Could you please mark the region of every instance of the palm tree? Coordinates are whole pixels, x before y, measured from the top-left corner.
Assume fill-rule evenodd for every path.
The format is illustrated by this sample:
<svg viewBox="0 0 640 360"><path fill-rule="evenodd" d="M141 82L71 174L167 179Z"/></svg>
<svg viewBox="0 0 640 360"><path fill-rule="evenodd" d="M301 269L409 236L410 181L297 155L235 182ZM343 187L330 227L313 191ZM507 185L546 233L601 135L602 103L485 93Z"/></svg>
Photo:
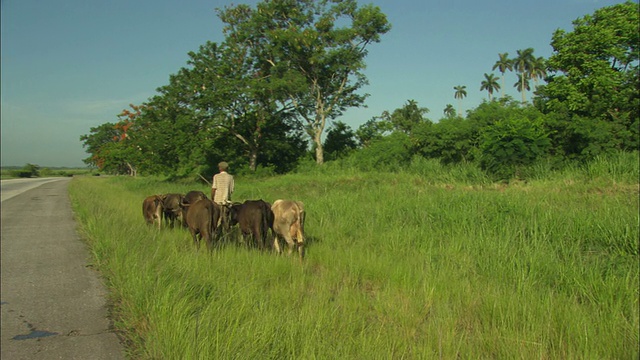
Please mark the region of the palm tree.
<svg viewBox="0 0 640 360"><path fill-rule="evenodd" d="M465 97L467 96L466 87L466 86L459 85L454 87L454 91L455 89L456 91L454 95L454 98L458 99L458 114L462 114L461 109L461 100Z"/></svg>
<svg viewBox="0 0 640 360"><path fill-rule="evenodd" d="M539 87L538 86L538 80L544 78L546 75L546 60L542 57L538 57L533 60L531 64L529 76L534 80L535 88Z"/></svg>
<svg viewBox="0 0 640 360"><path fill-rule="evenodd" d="M512 60L508 58L508 53L499 53L499 59L494 65L492 69L492 70L499 69L499 70L502 74L502 87L500 88L504 89L504 77L505 73L507 70L512 71L513 69L513 64ZM503 95L504 90L502 90L500 95Z"/></svg>
<svg viewBox="0 0 640 360"><path fill-rule="evenodd" d="M447 104L444 110L444 113L447 118L451 118L456 116L456 112L452 104Z"/></svg>
<svg viewBox="0 0 640 360"><path fill-rule="evenodd" d="M480 91L485 90L489 91L488 92L489 101L492 101L492 95L494 91L499 89L501 88L494 74L490 74L485 73L484 75L485 79L481 82L481 86Z"/></svg>
<svg viewBox="0 0 640 360"><path fill-rule="evenodd" d="M513 61L513 65L515 70L519 72L520 84L519 88L521 92L522 96L522 103L526 102L525 89L529 89L528 83L525 87L525 81L528 81L528 78L532 64L535 60L533 54L534 48L528 48L523 50L517 50L517 57Z"/></svg>
<svg viewBox="0 0 640 360"><path fill-rule="evenodd" d="M522 92L530 90L530 86L529 79L525 77L523 82L522 79L517 81L518 82L514 83L514 87L516 87L518 91ZM524 97L523 98L523 102L525 102Z"/></svg>

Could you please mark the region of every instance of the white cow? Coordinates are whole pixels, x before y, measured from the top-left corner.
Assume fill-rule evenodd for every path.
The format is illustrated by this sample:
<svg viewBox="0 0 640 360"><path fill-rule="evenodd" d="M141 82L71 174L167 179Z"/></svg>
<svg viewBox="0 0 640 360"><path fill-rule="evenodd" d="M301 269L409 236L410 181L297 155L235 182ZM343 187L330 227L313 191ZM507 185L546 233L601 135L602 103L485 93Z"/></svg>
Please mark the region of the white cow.
<svg viewBox="0 0 640 360"><path fill-rule="evenodd" d="M294 246L297 246L300 259L304 258L304 226L305 216L304 205L301 201L285 200L278 199L274 202L271 208L274 216L273 226L273 230L275 234L274 241L274 246L277 252L281 253L279 241L280 236L287 242L289 256L292 252Z"/></svg>

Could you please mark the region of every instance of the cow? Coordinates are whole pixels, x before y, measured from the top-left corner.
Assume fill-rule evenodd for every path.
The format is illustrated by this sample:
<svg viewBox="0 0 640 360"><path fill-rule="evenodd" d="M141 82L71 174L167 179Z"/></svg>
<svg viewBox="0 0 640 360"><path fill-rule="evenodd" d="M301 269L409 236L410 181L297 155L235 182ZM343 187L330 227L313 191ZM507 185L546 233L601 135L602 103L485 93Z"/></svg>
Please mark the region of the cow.
<svg viewBox="0 0 640 360"><path fill-rule="evenodd" d="M273 245L278 253L282 253L279 242L279 237L282 237L286 242L288 246L288 254L291 254L294 246L297 246L300 259L302 260L304 256L304 228L305 216L304 205L301 201L285 200L278 199L274 202L271 208L274 218L273 223L274 241Z"/></svg>
<svg viewBox="0 0 640 360"><path fill-rule="evenodd" d="M145 198L143 202L142 208L143 216L147 223L150 224L157 222L159 229L161 226L162 221L163 203L163 199L161 195L153 195Z"/></svg>
<svg viewBox="0 0 640 360"><path fill-rule="evenodd" d="M201 199L190 205L186 217L186 222L197 248L199 248L200 240L205 239L208 249L211 251L217 224L220 217L220 206L205 198L206 199Z"/></svg>
<svg viewBox="0 0 640 360"><path fill-rule="evenodd" d="M208 199L208 198L202 191L198 191L194 190L190 191L183 197L182 202L184 204L193 204L197 201L203 199Z"/></svg>
<svg viewBox="0 0 640 360"><path fill-rule="evenodd" d="M163 206L163 214L165 219L168 223L172 229L176 220L183 222L184 221L183 214L183 210L181 205L183 201L184 196L182 194L173 193L164 195Z"/></svg>
<svg viewBox="0 0 640 360"><path fill-rule="evenodd" d="M245 240L250 234L261 250L266 248L267 233L270 227L269 222L270 214L271 210L269 204L261 200L248 200L241 204L232 204L229 209L229 225L232 226L238 224Z"/></svg>
<svg viewBox="0 0 640 360"><path fill-rule="evenodd" d="M182 210L181 209L182 214L183 224L184 227L188 227L187 218L187 214L191 205L196 203L199 200L204 199L208 199L206 195L201 191L192 190L188 192L182 199L180 206L181 206Z"/></svg>

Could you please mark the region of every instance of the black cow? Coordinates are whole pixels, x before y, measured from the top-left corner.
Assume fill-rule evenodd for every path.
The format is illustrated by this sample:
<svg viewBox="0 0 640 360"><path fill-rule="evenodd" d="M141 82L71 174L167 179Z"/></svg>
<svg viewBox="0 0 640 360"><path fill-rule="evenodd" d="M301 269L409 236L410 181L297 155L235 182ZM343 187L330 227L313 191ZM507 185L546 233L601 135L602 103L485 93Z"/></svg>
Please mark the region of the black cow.
<svg viewBox="0 0 640 360"><path fill-rule="evenodd" d="M189 206L186 219L189 229L197 248L199 248L200 240L205 239L208 248L211 249L212 247L217 224L220 217L220 209L219 205L215 204L209 199L200 199Z"/></svg>
<svg viewBox="0 0 640 360"><path fill-rule="evenodd" d="M184 220L183 215L182 204L184 196L181 194L173 193L164 195L163 200L163 214L165 219L168 223L171 228L173 228L176 220L183 222Z"/></svg>
<svg viewBox="0 0 640 360"><path fill-rule="evenodd" d="M266 244L268 230L270 227L270 221L273 217L269 204L261 200L248 200L241 204L232 204L229 210L229 218L231 227L238 224L245 240L250 234L260 249L264 249Z"/></svg>

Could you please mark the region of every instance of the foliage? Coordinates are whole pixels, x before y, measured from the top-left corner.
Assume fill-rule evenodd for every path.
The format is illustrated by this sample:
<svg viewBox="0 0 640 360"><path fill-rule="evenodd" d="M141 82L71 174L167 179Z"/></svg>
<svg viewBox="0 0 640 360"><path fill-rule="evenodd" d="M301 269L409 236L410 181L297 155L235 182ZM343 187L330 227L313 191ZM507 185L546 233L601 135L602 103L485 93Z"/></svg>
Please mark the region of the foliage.
<svg viewBox="0 0 640 360"><path fill-rule="evenodd" d="M640 37L638 30L640 26L639 4L628 1L623 3L599 9L592 15L587 15L575 21L573 31L569 32L559 29L553 35L551 44L554 51L548 62L551 74L547 79L548 84L539 88L540 97L535 104L545 113L554 114L554 131L561 135L554 139L554 146L560 148L568 157L582 160L592 158L602 152L608 152L614 149L629 150L638 148L638 121L640 109L639 51Z"/></svg>
<svg viewBox="0 0 640 360"><path fill-rule="evenodd" d="M461 103L468 93L464 85L455 86L454 98L458 100L458 111L449 103L444 110L444 118L434 123L425 116L429 110L410 99L398 109L384 111L358 127L355 132L338 119L345 109L364 105L367 94L358 93L367 82L363 71L369 46L391 29L386 17L375 5L359 5L356 0L277 0L260 2L255 5L230 5L217 12L224 25L221 43L207 42L188 56L187 65L169 77L168 84L157 89L158 94L143 104L121 111L116 122L95 127L79 138L90 155L84 162L109 174L162 174L189 179L213 176L219 161L226 160L237 173L281 174L308 168L310 158L321 164L325 159L334 162L331 166L373 170L376 166L406 168L417 162L436 160L445 166L472 165L490 172L491 176L507 177L511 174L530 179L537 178L536 168L544 173L568 166L579 166L596 157L637 150L639 146L640 88L639 19L638 4L630 1L598 10L575 21L573 31L556 30L552 38L553 54L550 59L534 56L534 48L519 49L514 59L502 52L492 69L502 73L501 86L496 76L486 73L479 90L488 92L489 100L463 114ZM517 102L503 94L497 99L492 95L499 90L503 91L506 71L516 71L517 81L513 84L522 94L522 101ZM526 91L534 92L533 107L526 102Z"/></svg>
<svg viewBox="0 0 640 360"><path fill-rule="evenodd" d="M501 88L502 96L504 96L505 85L504 84L504 76L507 70L512 72L513 68L513 60L508 57L510 55L506 52L504 53L499 53L499 58L493 66L492 71L497 69L502 73L501 81L502 83Z"/></svg>
<svg viewBox="0 0 640 360"><path fill-rule="evenodd" d="M411 142L409 136L401 132L397 131L385 137L372 141L369 146L351 154L347 161L357 164L358 169L368 171L373 171L383 169L390 171L396 171L406 167L409 163L412 155L411 150Z"/></svg>
<svg viewBox="0 0 640 360"><path fill-rule="evenodd" d="M27 163L23 168L18 170L14 170L12 173L13 176L21 178L25 178L38 177L40 176L40 166L38 165Z"/></svg>
<svg viewBox="0 0 640 360"><path fill-rule="evenodd" d="M282 101L290 101L306 124L306 129L314 144L317 163L325 161L321 138L327 122L349 107L361 106L366 96L356 93L367 81L363 71L367 45L380 41L380 36L391 29L385 16L376 5L364 5L359 8L356 0L346 0L338 2L322 1L289 1L279 0L260 2L254 10L245 5L227 7L218 14L227 25L225 31L227 38L237 42L250 44L252 56L264 62L263 72L258 75L273 77L274 81L283 86L276 91L285 94Z"/></svg>
<svg viewBox="0 0 640 360"><path fill-rule="evenodd" d="M484 76L485 78L481 83L480 91L485 90L487 90L489 99L491 102L494 91L499 90L501 87L497 79L496 79L494 74L489 74L485 73Z"/></svg>
<svg viewBox="0 0 640 360"><path fill-rule="evenodd" d="M527 48L523 50L517 50L517 56L512 61L514 70L519 73L518 80L514 85L521 93L522 97L522 103L526 103L526 96L525 94L527 90L530 90L529 79L531 78L532 68L535 58L533 54L534 50L533 48Z"/></svg>
<svg viewBox="0 0 640 360"><path fill-rule="evenodd" d="M369 120L360 126L356 131L355 136L357 137L360 147L365 147L369 146L372 141L380 139L385 136L391 133L393 126L388 119L387 113L385 112L379 117L374 117Z"/></svg>
<svg viewBox="0 0 640 360"><path fill-rule="evenodd" d="M436 158L446 164L451 164L479 160L478 154L481 141L481 133L485 128L490 127L497 122L513 117L522 117L532 121L540 117L541 113L531 106L521 107L518 103L506 97L498 101L484 102L475 109L469 111L466 119L458 117L445 118L434 124L418 128L414 135L413 141L415 152L428 158Z"/></svg>
<svg viewBox="0 0 640 360"><path fill-rule="evenodd" d="M481 166L497 179L507 180L519 176L518 172L519 168L529 165L545 157L548 153L550 143L543 126L541 117L533 120L523 117L512 116L504 120L498 121L482 130L479 149Z"/></svg>
<svg viewBox="0 0 640 360"><path fill-rule="evenodd" d="M402 132L410 136L416 127L431 124L430 120L423 116L429 112L429 109L424 107L419 107L417 101L413 100L409 100L402 107L395 110L389 115L388 113L383 113L383 118L391 124L394 130Z"/></svg>
<svg viewBox="0 0 640 360"><path fill-rule="evenodd" d="M425 157L438 159L445 164L455 163L474 160L474 149L477 143L477 132L472 121L457 117L441 119L438 123L428 126L423 126L416 129L414 145L417 153Z"/></svg>
<svg viewBox="0 0 640 360"><path fill-rule="evenodd" d="M334 160L338 158L346 156L349 152L357 147L354 131L346 124L340 121L335 121L332 125L328 132L323 146L325 151L327 160Z"/></svg>

